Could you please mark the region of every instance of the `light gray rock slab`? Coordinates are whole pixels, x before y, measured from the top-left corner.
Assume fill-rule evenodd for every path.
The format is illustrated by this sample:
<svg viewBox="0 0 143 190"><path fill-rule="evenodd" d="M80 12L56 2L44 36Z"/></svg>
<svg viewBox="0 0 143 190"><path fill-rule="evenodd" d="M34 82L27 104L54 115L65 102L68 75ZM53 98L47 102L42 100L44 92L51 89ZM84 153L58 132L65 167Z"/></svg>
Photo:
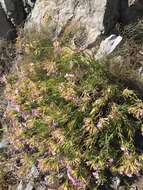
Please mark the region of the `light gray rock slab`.
<svg viewBox="0 0 143 190"><path fill-rule="evenodd" d="M43 31L44 26L46 31L46 29L51 29L54 38L55 38L61 35L61 34L67 26L73 25L78 32L76 30L73 39L77 39L77 34L81 29L82 36L81 43L82 48L85 48L96 41L96 40L101 34L105 34L113 30L117 21L119 14L119 0L102 0L98 1L92 0L66 0L68 1L62 0L47 0L49 1L41 0L37 0L34 8L32 12L31 17L27 23L26 22L25 28L29 29L35 27L39 31Z"/></svg>
<svg viewBox="0 0 143 190"><path fill-rule="evenodd" d="M102 58L103 57L104 57L112 53L121 42L122 41L122 37L119 35L111 34L113 35L111 35L101 42L99 49L96 55L95 54L95 59L97 59L97 60Z"/></svg>

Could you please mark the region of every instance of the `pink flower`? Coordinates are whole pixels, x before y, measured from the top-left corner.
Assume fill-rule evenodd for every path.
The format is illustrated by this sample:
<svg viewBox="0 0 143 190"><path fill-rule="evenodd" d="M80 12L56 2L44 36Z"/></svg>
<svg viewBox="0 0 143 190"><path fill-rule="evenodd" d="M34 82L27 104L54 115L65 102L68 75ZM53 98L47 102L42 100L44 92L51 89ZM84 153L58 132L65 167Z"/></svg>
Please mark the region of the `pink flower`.
<svg viewBox="0 0 143 190"><path fill-rule="evenodd" d="M102 121L101 123L100 120L97 124L97 128L99 129L103 127Z"/></svg>
<svg viewBox="0 0 143 190"><path fill-rule="evenodd" d="M67 168L67 174L68 178L73 185L76 186L83 187L85 184L81 181L76 178L72 175L72 170L70 166L65 167Z"/></svg>
<svg viewBox="0 0 143 190"><path fill-rule="evenodd" d="M15 92L18 96L19 92L19 90L20 89L16 88Z"/></svg>
<svg viewBox="0 0 143 190"><path fill-rule="evenodd" d="M15 108L17 112L20 112L20 106L19 105L15 105Z"/></svg>
<svg viewBox="0 0 143 190"><path fill-rule="evenodd" d="M99 173L96 169L96 171L92 172L93 176L97 179L99 179Z"/></svg>
<svg viewBox="0 0 143 190"><path fill-rule="evenodd" d="M40 114L38 110L34 109L32 111L32 115L36 117L38 117Z"/></svg>
<svg viewBox="0 0 143 190"><path fill-rule="evenodd" d="M24 112L21 114L24 119L27 120L30 116L31 115L27 112Z"/></svg>

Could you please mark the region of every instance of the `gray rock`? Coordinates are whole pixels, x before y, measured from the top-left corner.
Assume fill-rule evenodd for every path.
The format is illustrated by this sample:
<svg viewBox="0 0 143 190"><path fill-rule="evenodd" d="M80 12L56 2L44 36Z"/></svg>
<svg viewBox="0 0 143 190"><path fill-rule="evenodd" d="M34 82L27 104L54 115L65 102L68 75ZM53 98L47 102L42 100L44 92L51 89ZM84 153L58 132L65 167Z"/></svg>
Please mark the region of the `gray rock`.
<svg viewBox="0 0 143 190"><path fill-rule="evenodd" d="M120 36L118 36L114 34L111 35L107 38L101 42L99 49L96 55L95 54L95 59L99 60L101 58L107 55L108 55L113 52L120 43L122 41L122 37Z"/></svg>
<svg viewBox="0 0 143 190"><path fill-rule="evenodd" d="M34 186L34 179L38 178L39 177L39 173L38 170L35 165L34 164L29 172L30 173L26 176L25 180L24 178L22 182L21 180L17 187L17 190L32 190Z"/></svg>
<svg viewBox="0 0 143 190"><path fill-rule="evenodd" d="M115 34L117 22L122 22L123 24L127 24L132 20L136 19L136 11L130 8L131 0L102 0L98 1L92 0L51 0L45 1L37 0L34 8L32 12L31 16L25 25L25 31L27 32L35 30L43 33L51 36L54 41L60 37L64 38L64 34L68 35L67 32L72 33L68 40L69 45L74 49L89 50L88 53L94 57L95 57L96 53L99 55L99 51L97 52L97 47L95 48L96 44L99 44L99 40L101 41L100 37L104 35L110 38L110 35ZM117 46L116 42L120 41L118 36L115 40L110 40L106 47L104 46L105 54L111 53L116 46ZM98 56L100 59L103 55ZM142 2L143 0L137 0Z"/></svg>
<svg viewBox="0 0 143 190"><path fill-rule="evenodd" d="M120 185L121 181L119 177L116 176L112 178L111 182L111 186L114 190L118 190L118 189Z"/></svg>
<svg viewBox="0 0 143 190"><path fill-rule="evenodd" d="M13 24L18 25L22 23L26 18L27 14L30 13L31 10L34 6L36 0L0 0L0 4L1 3L4 10L7 16L13 23Z"/></svg>
<svg viewBox="0 0 143 190"><path fill-rule="evenodd" d="M25 19L26 18L26 14L24 8L23 1L21 0L4 0L5 5L6 9L6 14L7 14L9 18L13 20L13 24L18 25L22 23Z"/></svg>
<svg viewBox="0 0 143 190"><path fill-rule="evenodd" d="M34 187L32 182L29 182L24 190L33 190L33 186Z"/></svg>
<svg viewBox="0 0 143 190"><path fill-rule="evenodd" d="M6 39L11 40L15 38L16 36L16 32L14 27L11 22L9 22L3 9L2 8L1 4L0 7L0 39Z"/></svg>
<svg viewBox="0 0 143 190"><path fill-rule="evenodd" d="M78 47L85 48L94 43L101 34L107 34L114 29L118 19L119 15L119 0L102 0L98 1L92 0L67 0L69 1L61 0L53 0L43 1L37 0L31 16L30 20L26 23L25 28L29 29L35 27L39 30L47 29L47 21L48 23L48 27L52 34L53 34L53 38L57 38L58 36L62 35L65 30L69 27L73 30L73 25L75 28L73 38L71 39L72 43L76 46L78 42Z"/></svg>
<svg viewBox="0 0 143 190"><path fill-rule="evenodd" d="M27 15L31 10L34 5L35 0L0 0L0 39L4 39L11 40L15 39L16 35L16 30L17 26L22 25L24 21L25 20Z"/></svg>
<svg viewBox="0 0 143 190"><path fill-rule="evenodd" d="M124 24L128 24L133 22L137 20L143 16L143 11L142 13L143 7L143 0L119 0L121 1L120 16L120 21Z"/></svg>
<svg viewBox="0 0 143 190"><path fill-rule="evenodd" d="M27 185L24 185L22 181L18 184L18 185L16 190L33 190L34 184L34 183L30 181L30 182L27 183Z"/></svg>
<svg viewBox="0 0 143 190"><path fill-rule="evenodd" d="M129 6L133 5L136 1L137 0L129 0Z"/></svg>
<svg viewBox="0 0 143 190"><path fill-rule="evenodd" d="M35 165L33 165L30 172L28 176L29 179L33 178L33 179L38 177L39 176L39 172Z"/></svg>
<svg viewBox="0 0 143 190"><path fill-rule="evenodd" d="M131 5L135 6L134 5L138 8L136 9L142 9L143 7L143 0L129 0L129 6L133 6Z"/></svg>
<svg viewBox="0 0 143 190"><path fill-rule="evenodd" d="M0 143L0 149L6 148L8 146L9 142L8 141L4 139L4 141L3 139Z"/></svg>
<svg viewBox="0 0 143 190"><path fill-rule="evenodd" d="M23 189L23 185L22 181L18 184L17 189L18 190L23 190L24 188Z"/></svg>
<svg viewBox="0 0 143 190"><path fill-rule="evenodd" d="M132 185L130 189L131 190L138 190L138 187L136 185Z"/></svg>
<svg viewBox="0 0 143 190"><path fill-rule="evenodd" d="M33 8L36 1L37 0L22 0L23 2L24 8L26 12L26 13L30 13L32 9Z"/></svg>
<svg viewBox="0 0 143 190"><path fill-rule="evenodd" d="M38 190L47 190L47 187L45 186L40 185L35 189ZM50 190L50 189L49 188L49 190Z"/></svg>

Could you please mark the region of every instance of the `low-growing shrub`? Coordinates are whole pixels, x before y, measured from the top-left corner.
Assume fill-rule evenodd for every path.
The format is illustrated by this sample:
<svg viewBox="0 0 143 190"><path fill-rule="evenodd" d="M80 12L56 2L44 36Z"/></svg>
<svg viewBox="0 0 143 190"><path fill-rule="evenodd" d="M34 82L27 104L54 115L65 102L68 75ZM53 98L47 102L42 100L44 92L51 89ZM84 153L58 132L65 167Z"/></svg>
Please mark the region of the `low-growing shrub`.
<svg viewBox="0 0 143 190"><path fill-rule="evenodd" d="M23 151L26 155L26 161L22 163L35 163L40 171L49 173L49 184L57 189L63 190L68 189L95 189L106 183L110 175L119 175L131 177L139 175L142 170L143 163L142 146L136 143L136 138L137 134L142 135L143 129L143 103L134 90L127 88L123 81L118 80L97 61L88 58L82 53L77 53L66 47L61 48L58 41L53 43L45 39L40 41L38 38L26 43L24 58L13 75L8 80L5 92L5 95L8 100L8 106L5 114L11 125L9 129L9 139L16 149ZM26 162L28 158L31 162ZM10 80L14 77L14 81ZM24 171L23 175L27 175Z"/></svg>

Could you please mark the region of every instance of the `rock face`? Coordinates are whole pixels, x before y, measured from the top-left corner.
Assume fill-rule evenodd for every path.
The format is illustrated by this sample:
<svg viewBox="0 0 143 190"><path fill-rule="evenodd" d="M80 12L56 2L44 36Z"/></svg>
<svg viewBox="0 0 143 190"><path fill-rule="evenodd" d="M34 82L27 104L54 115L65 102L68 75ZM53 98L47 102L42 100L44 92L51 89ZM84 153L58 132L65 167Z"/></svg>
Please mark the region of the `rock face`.
<svg viewBox="0 0 143 190"><path fill-rule="evenodd" d="M92 45L97 39L100 35L107 34L111 34L114 30L116 24L119 20L125 24L132 20L138 16L138 12L134 8L139 10L143 8L143 0L81 0L22 0L0 0L0 5L3 9L0 10L1 18L0 38L5 38L7 34L18 26L22 24L26 18L28 14L34 6L36 1L36 5L32 13L32 15L25 27L29 29L34 26L32 25L37 25L37 29L41 30L42 29L47 30L47 24L49 29L53 35L53 39L59 36L68 28L72 28L72 31L75 27L75 34L73 37L73 44L81 48L85 48Z"/></svg>
<svg viewBox="0 0 143 190"><path fill-rule="evenodd" d="M0 35L0 39L6 39L11 40L15 38L16 36L16 30L17 26L21 25L24 21L25 20L27 15L31 10L31 9L34 5L35 0L0 0Z"/></svg>
<svg viewBox="0 0 143 190"><path fill-rule="evenodd" d="M11 22L8 21L4 11L2 8L1 4L0 7L0 27L1 25L0 34L0 38L6 39L11 40L9 39L14 39L16 36L16 32L14 27Z"/></svg>
<svg viewBox="0 0 143 190"><path fill-rule="evenodd" d="M128 24L133 22L139 19L143 16L143 11L142 13L143 7L143 0L126 0L128 1L121 0L120 13L121 22L124 24Z"/></svg>
<svg viewBox="0 0 143 190"><path fill-rule="evenodd" d="M6 11L6 13L9 18L10 19L11 19L14 25L18 25L22 23L22 21L26 18L26 14L24 8L22 0L4 0Z"/></svg>
<svg viewBox="0 0 143 190"><path fill-rule="evenodd" d="M25 20L27 15L31 10L34 5L34 4L36 0L1 0L3 6L8 17L8 18L12 20L14 25L19 25Z"/></svg>
<svg viewBox="0 0 143 190"><path fill-rule="evenodd" d="M89 46L95 42L98 37L102 34L107 34L114 30L117 21L119 17L119 10L120 0L102 0L98 1L92 0L67 0L69 1L61 0L37 0L34 8L32 12L32 15L25 27L29 29L36 25L40 31L44 26L50 28L53 34L53 38L60 36L68 28L75 28L75 35L73 36L73 40L74 44L75 44L81 48L85 48Z"/></svg>
<svg viewBox="0 0 143 190"><path fill-rule="evenodd" d="M101 0L99 1L91 0L33 0L0 0L0 5L3 9L1 9L1 20L2 26L0 30L0 38L5 38L6 34L10 31L14 31L15 28L23 23L26 18L28 14L34 6L36 1L36 5L32 13L32 15L25 27L29 29L35 25L39 31L42 29L46 30L49 29L53 35L53 38L57 38L59 36L68 28L76 30L72 40L72 44L83 49L89 46L92 46L99 36L102 35L110 34L114 31L116 23L120 20L122 22L126 23L130 20L132 20L136 12L130 10L130 6L135 6L139 8L143 7L143 0Z"/></svg>

